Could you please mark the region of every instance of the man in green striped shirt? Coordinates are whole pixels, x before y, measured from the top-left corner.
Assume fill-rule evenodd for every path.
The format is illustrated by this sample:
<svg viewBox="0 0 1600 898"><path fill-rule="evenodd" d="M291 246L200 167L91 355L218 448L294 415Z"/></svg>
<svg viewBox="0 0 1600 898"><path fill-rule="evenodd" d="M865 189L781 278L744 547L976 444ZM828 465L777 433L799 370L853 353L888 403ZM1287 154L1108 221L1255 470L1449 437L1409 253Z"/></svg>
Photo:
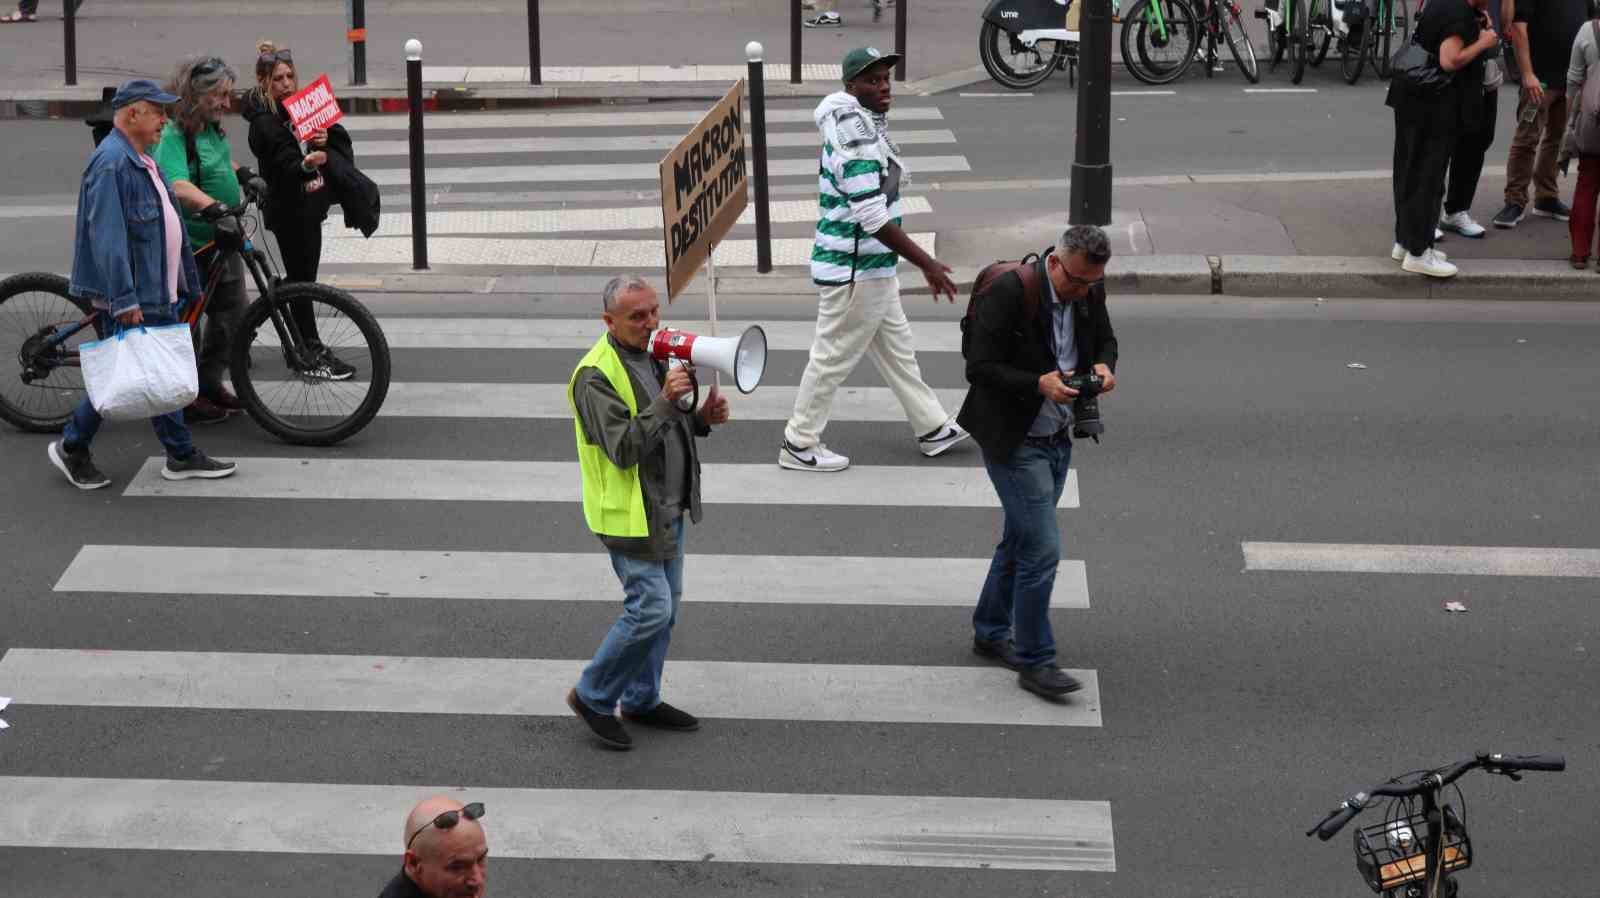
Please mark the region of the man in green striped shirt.
<svg viewBox="0 0 1600 898"><path fill-rule="evenodd" d="M936 302L942 294L954 302L956 290L948 268L915 244L901 227L900 189L905 181L905 163L887 132L887 115L891 102L891 71L899 56L863 47L847 54L841 66L845 90L827 96L814 113L822 140L819 171L819 217L810 268L820 296L816 334L779 455L780 467L805 471L838 471L848 467L849 460L820 442L835 392L865 354L870 357L903 407L923 455L937 456L969 436L943 408L933 390L921 378L911 331L900 301L897 268L901 255L921 269Z"/></svg>

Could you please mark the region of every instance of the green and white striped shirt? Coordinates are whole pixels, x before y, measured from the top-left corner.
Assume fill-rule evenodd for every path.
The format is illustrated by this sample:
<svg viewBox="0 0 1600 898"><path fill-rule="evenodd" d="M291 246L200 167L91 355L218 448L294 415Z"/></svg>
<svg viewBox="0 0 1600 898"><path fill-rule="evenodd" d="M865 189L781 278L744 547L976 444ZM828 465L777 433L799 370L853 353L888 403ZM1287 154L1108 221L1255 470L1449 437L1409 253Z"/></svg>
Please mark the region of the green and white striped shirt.
<svg viewBox="0 0 1600 898"><path fill-rule="evenodd" d="M815 284L837 286L858 280L894 277L900 256L872 235L888 223L900 224L902 214L898 188L903 168L881 125L873 122L870 115L849 93L839 92L825 99L815 115L823 139L819 163L819 216L810 266Z"/></svg>

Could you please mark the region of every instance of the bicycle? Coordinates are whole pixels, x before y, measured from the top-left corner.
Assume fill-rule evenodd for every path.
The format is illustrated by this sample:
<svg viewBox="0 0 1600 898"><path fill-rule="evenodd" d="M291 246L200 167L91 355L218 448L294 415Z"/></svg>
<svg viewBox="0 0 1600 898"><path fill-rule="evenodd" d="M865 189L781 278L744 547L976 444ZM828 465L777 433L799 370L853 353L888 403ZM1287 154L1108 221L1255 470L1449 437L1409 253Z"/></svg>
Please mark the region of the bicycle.
<svg viewBox="0 0 1600 898"><path fill-rule="evenodd" d="M1208 78L1212 77L1216 67L1219 36L1228 47L1240 71L1249 83L1258 83L1260 79L1258 64L1252 42L1242 20L1240 8L1236 0L1200 0L1202 6L1200 16L1206 39L1203 60Z"/></svg>
<svg viewBox="0 0 1600 898"><path fill-rule="evenodd" d="M1374 15L1368 20L1371 25L1366 46L1366 53L1372 64L1374 71L1380 79L1388 79L1391 74L1393 56L1396 51L1392 45L1404 42L1408 37L1409 17L1408 0L1375 0Z"/></svg>
<svg viewBox="0 0 1600 898"><path fill-rule="evenodd" d="M1192 7L1183 0L1137 0L1125 16L1117 17L1121 24L1120 44L1124 63L1135 78L1147 84L1160 85L1175 81L1182 76L1198 54L1199 49L1200 21Z"/></svg>
<svg viewBox="0 0 1600 898"><path fill-rule="evenodd" d="M236 207L222 207L207 217L216 224L216 239L199 252L220 254L199 298L180 307L179 318L193 329L219 284L228 256L240 255L260 294L244 311L228 357L233 388L245 410L263 429L291 444L324 446L336 444L361 431L379 412L390 384L391 360L386 339L373 313L345 291L317 283L286 283L266 253L252 242L256 222L245 215L257 199L248 197ZM78 351L81 345L97 337L100 317L87 301L70 295L68 279L52 272L18 274L0 282L0 358L15 359L20 368L16 376L0 377L0 418L26 432L59 433L85 394Z"/></svg>
<svg viewBox="0 0 1600 898"><path fill-rule="evenodd" d="M1471 758L1431 770L1417 771L1392 778L1385 783L1350 796L1306 833L1327 841L1337 834L1357 813L1373 805L1376 798L1390 797L1383 822L1358 828L1353 837L1357 866L1370 889L1386 898L1455 898L1459 888L1452 874L1471 867L1473 850L1467 833L1465 799L1455 781L1474 768L1520 781L1519 771L1563 771L1566 766L1565 758L1555 754L1518 755L1478 754ZM1438 801L1445 787L1453 787L1462 810Z"/></svg>
<svg viewBox="0 0 1600 898"><path fill-rule="evenodd" d="M1268 45L1272 68L1276 68L1287 53L1291 64L1291 83L1299 85L1303 79L1307 65L1320 66L1328 55L1334 34L1334 29L1330 16L1320 7L1321 0L1309 0L1309 9L1305 0L1279 0L1278 6L1268 5L1256 11L1256 17L1267 20ZM1317 31L1324 32L1319 46L1316 42Z"/></svg>

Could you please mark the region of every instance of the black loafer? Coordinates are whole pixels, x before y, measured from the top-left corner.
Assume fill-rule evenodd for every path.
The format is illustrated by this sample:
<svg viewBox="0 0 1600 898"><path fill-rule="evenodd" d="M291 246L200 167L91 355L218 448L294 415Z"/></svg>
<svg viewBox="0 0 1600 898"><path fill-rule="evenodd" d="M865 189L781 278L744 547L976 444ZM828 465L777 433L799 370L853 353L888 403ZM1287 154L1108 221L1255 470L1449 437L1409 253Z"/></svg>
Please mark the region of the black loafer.
<svg viewBox="0 0 1600 898"><path fill-rule="evenodd" d="M579 699L575 689L568 691L567 704L573 711L589 728L598 741L606 747L616 750L629 750L632 746L631 738L617 718L611 715L606 715L595 712Z"/></svg>
<svg viewBox="0 0 1600 898"><path fill-rule="evenodd" d="M1016 654L1014 641L1010 639L988 641L975 638L972 650L974 654L984 658L996 661L1011 670L1021 670L1023 666Z"/></svg>
<svg viewBox="0 0 1600 898"><path fill-rule="evenodd" d="M1026 690L1047 698L1057 699L1082 689L1081 683L1051 663L1021 670L1018 678L1020 686Z"/></svg>
<svg viewBox="0 0 1600 898"><path fill-rule="evenodd" d="M630 722L661 729L684 732L697 730L701 723L692 715L663 702L647 712L630 712L624 709L621 713L624 719Z"/></svg>

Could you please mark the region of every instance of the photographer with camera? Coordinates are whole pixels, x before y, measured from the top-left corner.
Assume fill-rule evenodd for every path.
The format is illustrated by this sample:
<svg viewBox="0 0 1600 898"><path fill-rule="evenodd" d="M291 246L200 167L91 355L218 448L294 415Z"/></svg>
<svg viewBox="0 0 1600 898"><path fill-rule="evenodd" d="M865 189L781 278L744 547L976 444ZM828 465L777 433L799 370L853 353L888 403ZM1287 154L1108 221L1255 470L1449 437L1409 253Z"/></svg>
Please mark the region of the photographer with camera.
<svg viewBox="0 0 1600 898"><path fill-rule="evenodd" d="M1019 672L1019 686L1049 699L1079 690L1081 684L1056 666L1056 646L1047 614L1061 550L1056 510L1068 473L1073 437L1094 436L1102 431L1095 396L1114 389L1118 344L1107 313L1103 276L1112 252L1105 232L1094 226L1072 226L1062 236L1059 247L1047 252L1026 281L1018 271L1003 274L974 296L965 372L971 387L957 419L981 447L984 462L1004 510L1003 532L974 613L974 652ZM1034 296L1027 281L1042 281L1043 287Z"/></svg>

